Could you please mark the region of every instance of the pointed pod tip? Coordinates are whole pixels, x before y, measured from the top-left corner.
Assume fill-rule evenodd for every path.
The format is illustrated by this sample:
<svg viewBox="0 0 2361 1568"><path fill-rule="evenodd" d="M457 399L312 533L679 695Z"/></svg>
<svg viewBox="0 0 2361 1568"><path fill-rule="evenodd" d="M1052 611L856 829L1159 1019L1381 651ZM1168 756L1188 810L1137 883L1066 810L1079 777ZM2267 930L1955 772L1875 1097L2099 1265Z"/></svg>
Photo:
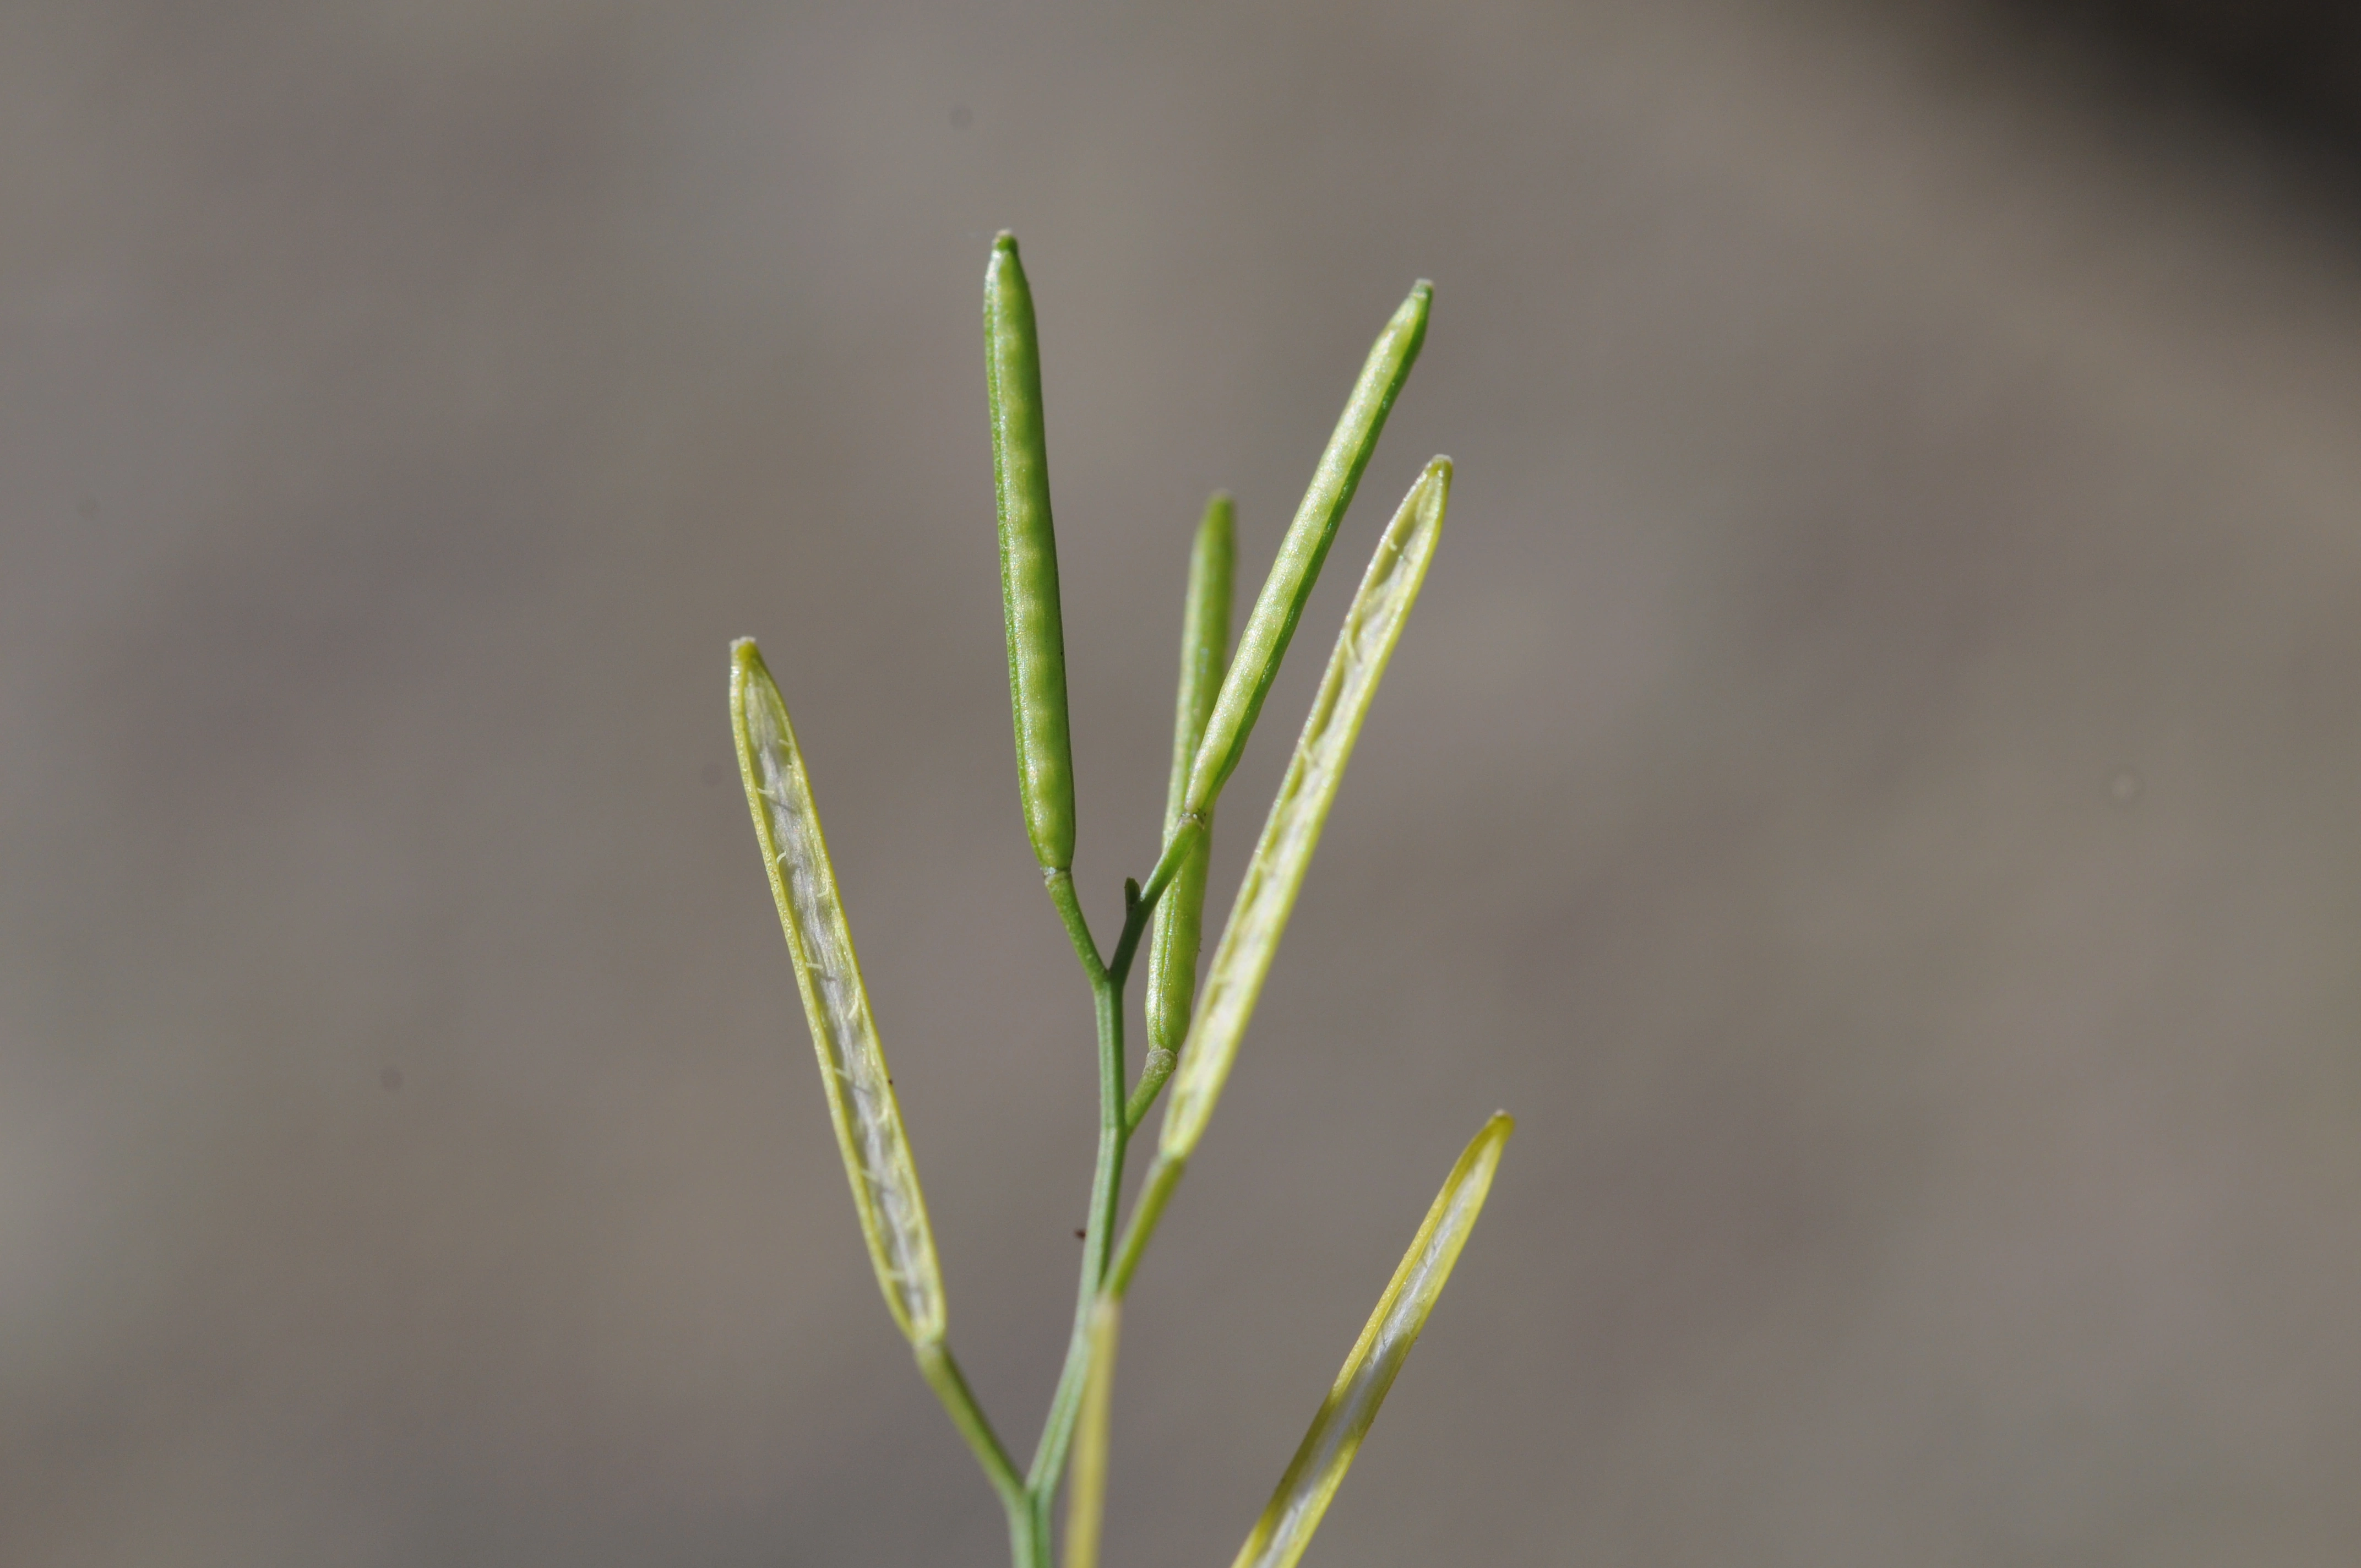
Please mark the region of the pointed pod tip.
<svg viewBox="0 0 2361 1568"><path fill-rule="evenodd" d="M1488 1171L1496 1167L1515 1130L1516 1124L1513 1117L1503 1111L1494 1113L1470 1140L1463 1156L1464 1169ZM1484 1178L1488 1182L1488 1174Z"/></svg>
<svg viewBox="0 0 2361 1568"><path fill-rule="evenodd" d="M1422 518L1430 519L1438 526L1449 503L1455 470L1452 459L1439 455L1426 465L1414 485L1411 497L1405 504L1414 508Z"/></svg>
<svg viewBox="0 0 2361 1568"><path fill-rule="evenodd" d="M741 637L733 641L730 647L733 670L765 669L756 640L751 637Z"/></svg>
<svg viewBox="0 0 2361 1568"><path fill-rule="evenodd" d="M1404 374L1422 345L1431 315L1433 288L1429 280L1420 280L1396 312L1374 353L1381 353L1389 341L1396 345L1396 352L1404 356L1398 367L1394 384L1399 389L1400 374Z"/></svg>
<svg viewBox="0 0 2361 1568"><path fill-rule="evenodd" d="M988 300L994 291L1015 287L1021 290L1027 289L1025 270L1015 235L1003 229L995 237L986 270L986 288Z"/></svg>

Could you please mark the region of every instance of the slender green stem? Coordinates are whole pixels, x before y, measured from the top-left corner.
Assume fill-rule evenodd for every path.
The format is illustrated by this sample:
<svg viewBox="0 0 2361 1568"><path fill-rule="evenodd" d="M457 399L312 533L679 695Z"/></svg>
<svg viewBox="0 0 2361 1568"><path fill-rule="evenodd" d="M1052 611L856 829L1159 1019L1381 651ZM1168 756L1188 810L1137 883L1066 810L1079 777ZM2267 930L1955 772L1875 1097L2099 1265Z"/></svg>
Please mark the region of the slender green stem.
<svg viewBox="0 0 2361 1568"><path fill-rule="evenodd" d="M1152 1165L1126 1226L1104 1286L1104 1293L1118 1301L1123 1299L1167 1204L1185 1170L1185 1158L1160 1155Z"/></svg>
<svg viewBox="0 0 2361 1568"><path fill-rule="evenodd" d="M1086 1329L1089 1308L1104 1275L1113 1233L1127 1129L1124 1120L1124 1025L1120 974L1102 963L1069 872L1051 872L1046 883L1083 966L1093 992L1098 1047L1101 1130L1087 1223L1077 1311L1078 1328ZM1127 898L1127 916L1118 947L1117 962L1125 968L1145 918L1141 903Z"/></svg>
<svg viewBox="0 0 2361 1568"><path fill-rule="evenodd" d="M1008 1511L1013 1568L1050 1568L1049 1541L1045 1516L1036 1511L1028 1498L1020 1498L1019 1504Z"/></svg>
<svg viewBox="0 0 2361 1568"><path fill-rule="evenodd" d="M1178 1053L1160 1047L1151 1047L1144 1059L1141 1076L1127 1102L1125 1113L1127 1128L1136 1132L1177 1065Z"/></svg>
<svg viewBox="0 0 2361 1568"><path fill-rule="evenodd" d="M1123 1169L1130 1128L1125 1100L1123 989L1156 904L1179 861L1169 850L1146 890L1126 889L1126 918L1111 962L1103 961L1068 872L1051 872L1045 882L1093 989L1100 1069L1100 1132L1077 1295L1076 1316L1069 1350L1024 1489L1032 1521L1032 1563L1020 1559L1020 1568L1036 1568L1048 1563L1050 1506L1063 1472L1091 1365L1090 1318L1106 1277L1119 1212Z"/></svg>
<svg viewBox="0 0 2361 1568"><path fill-rule="evenodd" d="M1028 1488L1038 1494L1054 1490L1071 1429L1071 1405L1080 1393L1080 1372L1088 1369L1088 1314L1104 1276L1112 1238L1127 1132L1123 1116L1123 1019L1121 981L1100 959L1069 875L1053 872L1046 884L1068 929L1093 990L1100 1069L1100 1134L1085 1233L1073 1341L1027 1480ZM1135 899L1130 904L1118 953L1136 944L1148 905Z"/></svg>
<svg viewBox="0 0 2361 1568"><path fill-rule="evenodd" d="M1100 1131L1077 1294L1076 1315L1068 1352L1033 1460L1014 1502L1002 1493L1011 1511L1012 1554L1017 1568L1049 1568L1051 1506L1063 1473L1091 1365L1091 1316L1107 1280L1119 1212L1124 1163L1133 1124L1125 1098L1123 991L1158 900L1170 885L1191 843L1202 832L1202 818L1189 817L1176 823L1146 887L1126 883L1125 920L1110 960L1103 959L1068 870L1052 870L1044 882L1093 992L1100 1074ZM1135 1216L1136 1248L1146 1244Z"/></svg>
<svg viewBox="0 0 2361 1568"><path fill-rule="evenodd" d="M1169 831L1158 862L1142 888L1140 902L1143 910L1150 909L1176 875L1192 845L1205 835L1206 827L1203 817L1193 813L1180 815Z"/></svg>
<svg viewBox="0 0 2361 1568"><path fill-rule="evenodd" d="M1096 1153L1077 1306L1077 1328L1086 1330L1088 1312L1104 1274L1115 1231L1128 1130L1124 1122L1124 1025L1121 991L1110 977L1094 987L1100 1079L1100 1135Z"/></svg>
<svg viewBox="0 0 2361 1568"><path fill-rule="evenodd" d="M1024 1483L968 1386L946 1342L933 1338L917 1344L915 1354L921 1373L938 1396L961 1436L967 1441L1011 1517L1012 1526L1027 1504Z"/></svg>
<svg viewBox="0 0 2361 1568"><path fill-rule="evenodd" d="M1111 1358L1115 1349L1111 1333L1096 1343L1091 1329L1101 1310L1122 1302L1146 1247L1185 1168L1185 1159L1160 1157L1153 1167L1124 1234L1123 1245L1085 1305L1058 1388L1026 1494L1031 1505L1034 1558L1016 1557L1017 1568L1048 1568L1051 1504L1077 1420L1082 1413L1093 1379L1112 1380L1114 1366L1093 1365L1101 1354Z"/></svg>
<svg viewBox="0 0 2361 1568"><path fill-rule="evenodd" d="M1060 915L1088 980L1095 992L1108 974L1073 886L1071 871L1060 869L1047 872L1044 885Z"/></svg>
<svg viewBox="0 0 2361 1568"><path fill-rule="evenodd" d="M1028 1494L1029 1546L1034 1555L1025 1562L1024 1568L1052 1568L1053 1558L1052 1493Z"/></svg>
<svg viewBox="0 0 2361 1568"><path fill-rule="evenodd" d="M1126 883L1126 919L1110 961L1103 959L1068 870L1049 872L1044 882L1093 992L1100 1070L1100 1135L1085 1233L1075 1321L1048 1417L1016 1502L1009 1502L1013 1561L1017 1568L1050 1568L1051 1511L1083 1400L1092 1364L1091 1315L1103 1293L1121 1299L1186 1161L1159 1158L1125 1233L1120 1262L1112 1257L1129 1135L1172 1069L1171 1061L1153 1062L1131 1104L1125 1102L1123 990L1158 901L1170 884L1191 847L1204 836L1203 817L1186 814L1175 821L1147 884Z"/></svg>
<svg viewBox="0 0 2361 1568"><path fill-rule="evenodd" d="M1148 928L1149 906L1144 903L1136 901L1107 966L1110 980L1118 992L1126 983L1143 936Z"/></svg>

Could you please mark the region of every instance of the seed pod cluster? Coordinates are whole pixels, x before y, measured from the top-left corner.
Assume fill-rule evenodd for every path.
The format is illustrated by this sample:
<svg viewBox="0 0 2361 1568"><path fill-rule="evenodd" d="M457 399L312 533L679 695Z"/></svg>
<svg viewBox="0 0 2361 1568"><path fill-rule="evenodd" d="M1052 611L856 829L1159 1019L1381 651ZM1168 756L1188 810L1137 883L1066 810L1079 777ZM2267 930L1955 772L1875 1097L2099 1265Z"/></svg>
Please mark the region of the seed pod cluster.
<svg viewBox="0 0 2361 1568"><path fill-rule="evenodd" d="M783 698L751 639L733 646L730 700L739 762L862 1228L882 1291L924 1375L1002 1498L1019 1568L1049 1568L1051 1501L1068 1483L1068 1568L1093 1568L1104 1508L1112 1387L1122 1300L1222 1092L1377 688L1431 561L1450 498L1452 465L1439 456L1422 472L1385 531L1355 597L1200 990L1196 983L1213 810L1246 742L1392 405L1423 344L1433 290L1419 282L1373 345L1233 652L1230 647L1236 524L1228 496L1210 499L1191 553L1162 850L1145 885L1126 882L1123 936L1103 958L1074 886L1075 798L1058 560L1048 478L1039 351L1032 296L1014 236L1002 233L992 247L983 301L999 561L1020 795L1028 838L1093 990L1098 1025L1101 1124L1073 1337L1031 1465L1020 1471L987 1420L947 1343L944 1290L929 1221L801 754ZM1455 1167L1239 1557L1236 1568L1294 1568L1435 1301L1481 1209L1511 1124L1504 1114L1490 1121ZM1144 1008L1150 1048L1131 1095L1124 1094L1123 991L1143 935L1148 944ZM1116 1244L1128 1139L1170 1079L1172 1091L1151 1166Z"/></svg>

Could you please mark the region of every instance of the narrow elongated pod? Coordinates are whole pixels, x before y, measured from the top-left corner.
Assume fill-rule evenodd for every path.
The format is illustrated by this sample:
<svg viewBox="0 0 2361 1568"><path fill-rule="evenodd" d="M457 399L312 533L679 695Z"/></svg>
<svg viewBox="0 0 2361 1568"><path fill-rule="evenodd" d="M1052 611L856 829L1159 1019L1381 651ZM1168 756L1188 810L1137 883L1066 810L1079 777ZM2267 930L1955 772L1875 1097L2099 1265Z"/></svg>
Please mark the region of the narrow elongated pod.
<svg viewBox="0 0 2361 1568"><path fill-rule="evenodd" d="M1292 1568L1302 1554L1442 1291L1487 1198L1503 1148L1515 1125L1508 1114L1496 1113L1460 1155L1267 1506L1234 1563L1234 1568Z"/></svg>
<svg viewBox="0 0 2361 1568"><path fill-rule="evenodd" d="M985 278L983 315L987 354L988 398L994 447L999 554L1020 792L1028 836L1045 872L1069 868L1074 852L1075 806L1058 565L1049 485L1038 351L1033 302L1013 234L997 236Z"/></svg>
<svg viewBox="0 0 2361 1568"><path fill-rule="evenodd" d="M1388 414L1423 343L1432 300L1432 284L1421 280L1374 344L1240 636L1191 769L1184 808L1192 817L1210 807L1238 761L1338 528L1382 431Z"/></svg>
<svg viewBox="0 0 2361 1568"><path fill-rule="evenodd" d="M1172 762L1164 828L1169 837L1180 819L1191 769L1225 668L1235 565L1235 515L1230 497L1217 493L1209 502L1194 541L1186 598ZM1156 908L1150 933L1144 1004L1150 1055L1143 1078L1142 1090L1152 1097L1185 1037L1195 992L1213 810L1209 807L1187 860ZM1129 1113L1135 1123L1143 1105Z"/></svg>
<svg viewBox="0 0 2361 1568"><path fill-rule="evenodd" d="M742 777L820 1067L824 1088L862 1230L889 1310L915 1346L941 1341L945 1326L944 1293L926 1207L868 1001L803 761L782 698L752 639L733 644L730 690L733 728Z"/></svg>
<svg viewBox="0 0 2361 1568"><path fill-rule="evenodd" d="M1213 958L1177 1068L1159 1138L1160 1154L1182 1161L1194 1149L1227 1076L1381 675L1429 566L1446 510L1452 470L1447 457L1430 462L1389 525L1356 593Z"/></svg>

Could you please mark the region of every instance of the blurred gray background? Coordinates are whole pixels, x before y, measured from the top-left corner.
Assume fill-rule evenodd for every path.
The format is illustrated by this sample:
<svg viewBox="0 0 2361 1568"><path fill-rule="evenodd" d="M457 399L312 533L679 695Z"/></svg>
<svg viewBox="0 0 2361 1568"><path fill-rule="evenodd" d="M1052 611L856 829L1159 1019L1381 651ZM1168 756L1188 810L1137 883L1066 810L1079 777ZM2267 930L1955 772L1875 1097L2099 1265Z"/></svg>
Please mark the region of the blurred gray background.
<svg viewBox="0 0 2361 1568"><path fill-rule="evenodd" d="M2349 45L2301 8L1627 0L1267 7L943 7L402 0L314 6L15 0L0 21L0 1562L49 1565L984 1563L1005 1560L998 1511L892 1332L862 1251L728 745L726 643L760 636L800 725L944 1248L955 1344L1011 1443L1029 1448L1064 1337L1093 1127L1088 1005L1020 831L1005 706L977 301L992 232L1020 233L1041 308L1079 748L1082 887L1103 929L1155 848L1186 539L1210 488L1235 490L1256 581L1371 336L1414 278L1437 280L1433 331L1225 815L1218 916L1377 522L1432 452L1457 458L1454 514L1221 1113L1137 1286L1119 1384L1109 1560L1143 1568L1228 1561L1458 1146L1496 1106L1521 1119L1489 1212L1312 1553L1323 1563L2333 1565L2361 1561L2361 264Z"/></svg>

